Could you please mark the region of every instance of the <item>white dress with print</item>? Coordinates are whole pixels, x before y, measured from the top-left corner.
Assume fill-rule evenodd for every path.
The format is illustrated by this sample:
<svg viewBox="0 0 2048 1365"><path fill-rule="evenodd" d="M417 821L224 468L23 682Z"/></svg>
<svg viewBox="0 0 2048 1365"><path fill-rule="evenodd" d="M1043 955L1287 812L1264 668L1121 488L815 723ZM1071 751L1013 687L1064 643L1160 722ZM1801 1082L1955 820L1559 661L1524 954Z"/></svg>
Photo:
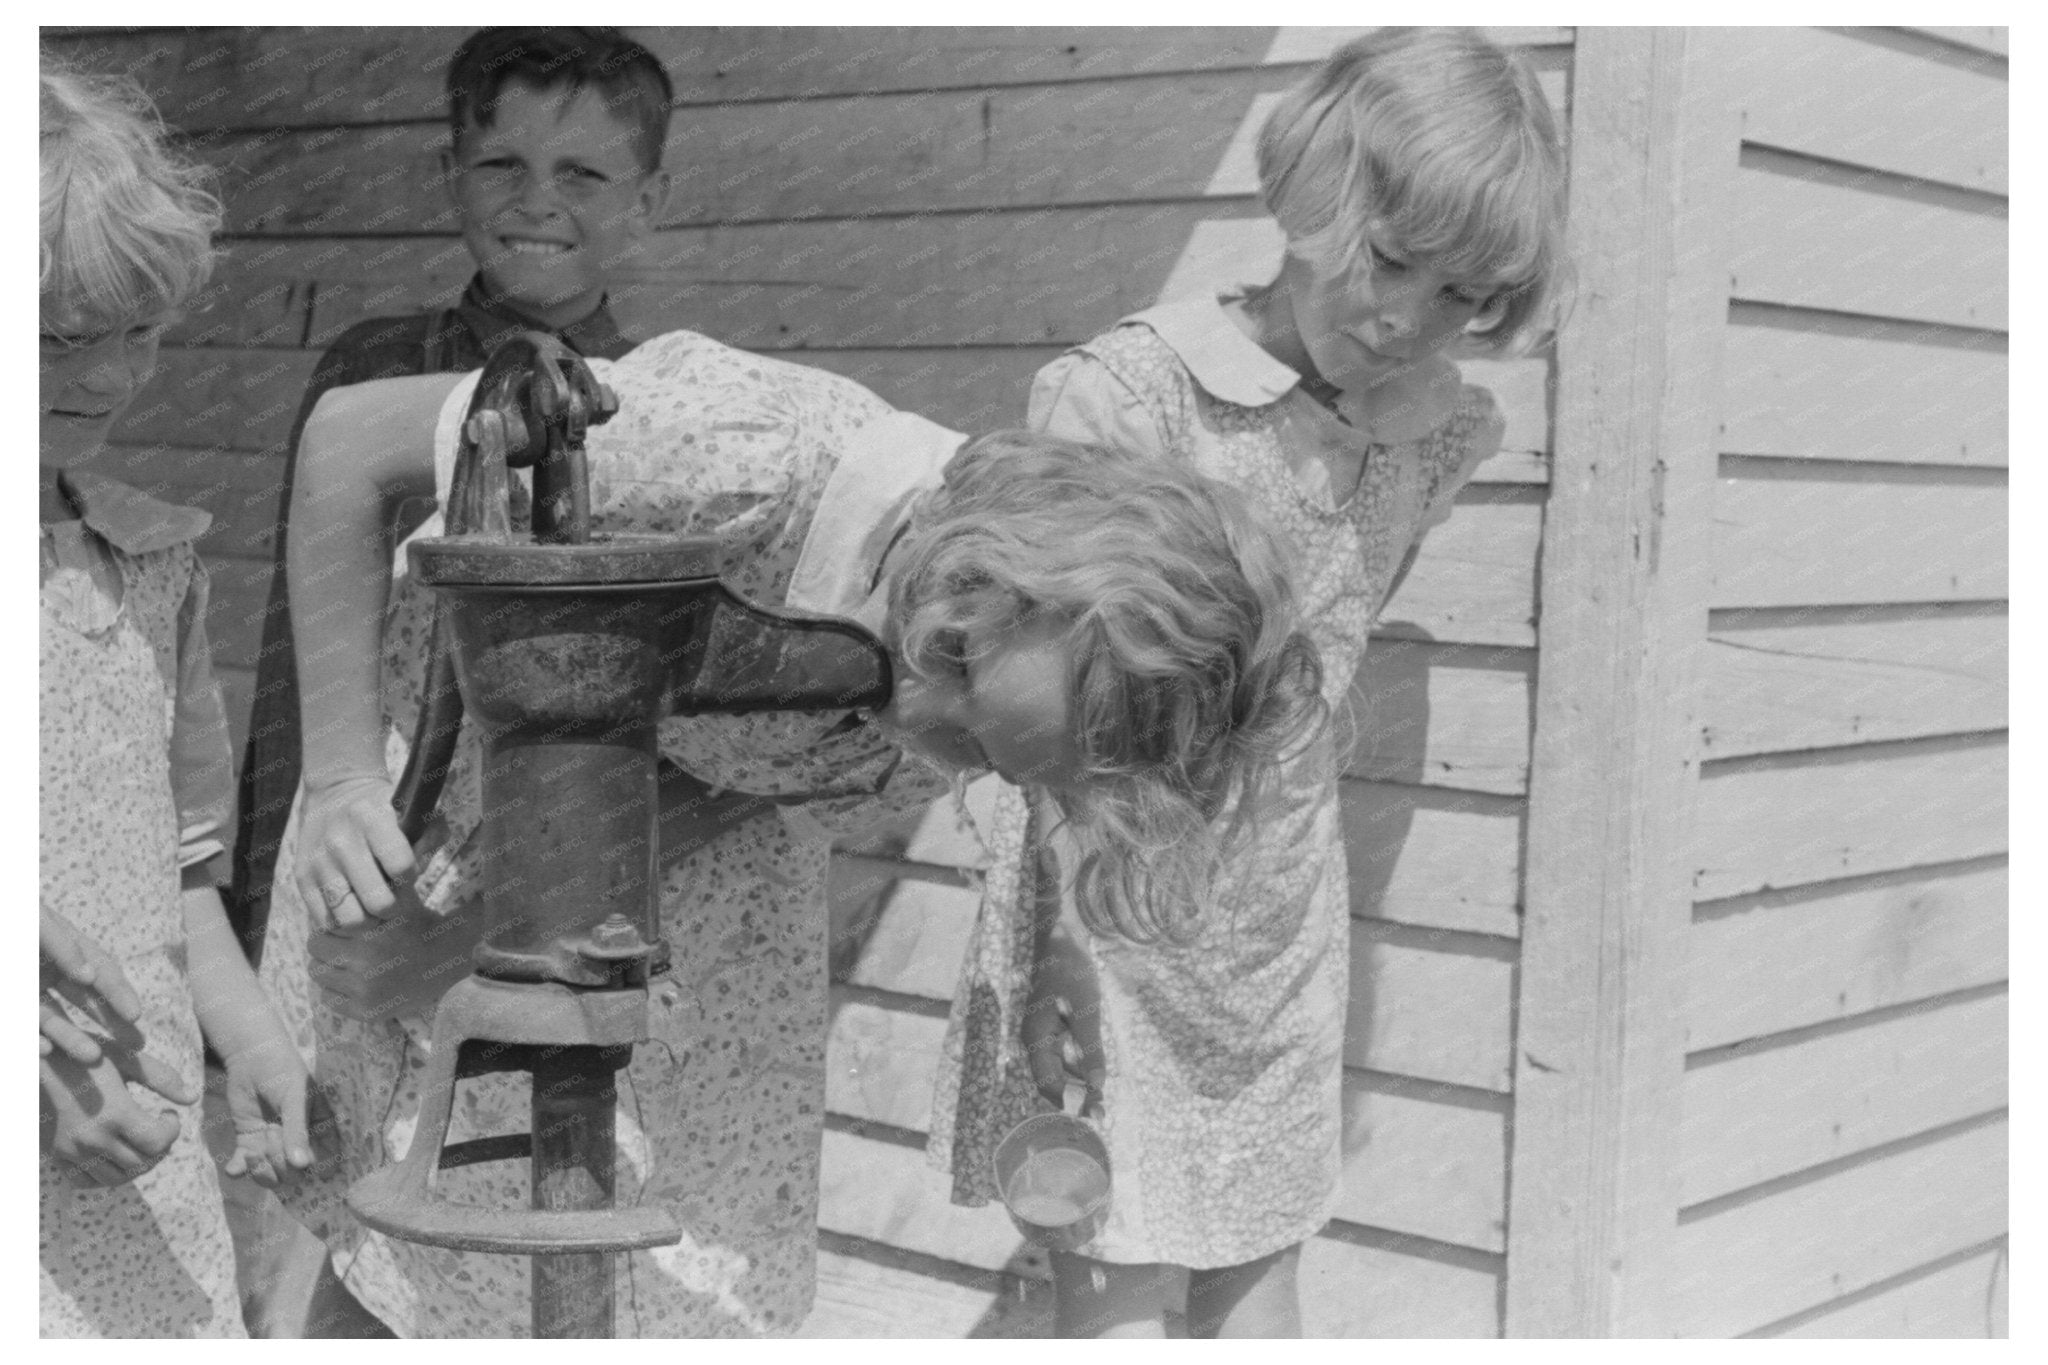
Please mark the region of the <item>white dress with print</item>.
<svg viewBox="0 0 2048 1365"><path fill-rule="evenodd" d="M1142 946L1099 934L1086 937L1102 995L1103 1125L1114 1174L1111 1217L1084 1254L1116 1263L1164 1262L1201 1269L1241 1264L1302 1241L1329 1220L1340 1190L1342 1067L1349 982L1348 887L1339 816L1334 729L1287 769L1272 804L1258 815L1259 836L1223 869L1216 914L1187 947ZM1502 422L1485 390L1450 386L1451 399L1414 438L1369 446L1358 488L1339 498L1325 488L1317 446L1369 442L1302 393L1296 374L1249 342L1212 297L1142 313L1046 366L1032 390L1030 425L1061 437L1173 455L1247 493L1294 554L1294 589L1324 665L1324 698L1340 712L1384 597L1408 549L1449 512L1454 493L1498 446ZM985 900L953 1006L932 1120L931 1159L952 1173L955 1202L981 1204L996 1196L988 1152L1007 1126L1039 1107L1017 1035L1031 958L1024 801L1009 791L998 801Z"/></svg>

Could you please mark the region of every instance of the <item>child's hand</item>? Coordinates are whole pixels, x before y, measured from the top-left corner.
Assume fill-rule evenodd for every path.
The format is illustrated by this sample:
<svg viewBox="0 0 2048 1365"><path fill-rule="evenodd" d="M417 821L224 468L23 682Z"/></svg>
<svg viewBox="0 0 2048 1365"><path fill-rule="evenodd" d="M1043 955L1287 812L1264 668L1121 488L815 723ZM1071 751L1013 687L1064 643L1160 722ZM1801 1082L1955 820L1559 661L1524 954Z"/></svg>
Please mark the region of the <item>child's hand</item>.
<svg viewBox="0 0 2048 1365"><path fill-rule="evenodd" d="M180 1132L179 1115L169 1111L149 1112L137 1103L111 1059L86 1067L59 1053L41 1058L41 1150L71 1168L75 1183L85 1186L112 1187L131 1181L151 1168L169 1152Z"/></svg>
<svg viewBox="0 0 2048 1365"><path fill-rule="evenodd" d="M377 775L342 779L316 788L309 785L301 815L295 882L316 930L360 925L369 916L384 916L396 903L392 882L413 873L413 850L401 831L391 805L394 784Z"/></svg>
<svg viewBox="0 0 2048 1365"><path fill-rule="evenodd" d="M280 1036L224 1059L227 1071L226 1100L236 1133L235 1149L222 1168L229 1177L247 1175L265 1188L275 1188L315 1163L308 1126L308 1077L300 1055L287 1039Z"/></svg>
<svg viewBox="0 0 2048 1365"><path fill-rule="evenodd" d="M40 912L39 1054L45 1058L60 1054L78 1069L108 1063L119 1077L139 1083L176 1104L196 1104L200 1091L166 1062L146 1052L147 1040L137 1026L142 1014L140 999L109 952L74 928L63 916L45 906ZM67 1003L103 1031L104 1038L86 1031L63 1007Z"/></svg>
<svg viewBox="0 0 2048 1365"><path fill-rule="evenodd" d="M1067 1086L1077 1081L1090 1091L1089 1104L1098 1103L1106 1070L1100 1034L1100 1001L1093 970L1084 950L1057 928L1042 943L1020 1030L1034 1081L1040 1093L1056 1108L1064 1109Z"/></svg>
<svg viewBox="0 0 2048 1365"><path fill-rule="evenodd" d="M58 1007L53 996L67 1000L110 1032L120 1025L134 1026L141 1018L141 1002L112 955L74 928L64 917L45 905L40 907L39 952L41 986L45 993L40 1002L39 1052L46 1057L54 1048L82 1066L91 1066L101 1059L99 1044Z"/></svg>

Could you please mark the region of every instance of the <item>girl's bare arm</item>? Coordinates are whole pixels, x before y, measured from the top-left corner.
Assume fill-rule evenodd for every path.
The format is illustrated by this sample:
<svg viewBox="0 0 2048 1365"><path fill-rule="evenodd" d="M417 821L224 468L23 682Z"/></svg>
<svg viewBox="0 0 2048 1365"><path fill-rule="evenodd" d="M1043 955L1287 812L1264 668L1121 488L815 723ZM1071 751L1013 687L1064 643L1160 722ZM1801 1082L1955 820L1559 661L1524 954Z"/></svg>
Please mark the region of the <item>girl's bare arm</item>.
<svg viewBox="0 0 2048 1365"><path fill-rule="evenodd" d="M305 790L296 881L309 910L318 923L354 924L395 904L387 878L409 873L413 857L390 809L379 691L379 651L391 577L382 516L391 498L434 495L433 444L438 411L461 376L437 375L377 381L330 391L318 403L301 438L298 477L290 510L288 580L300 685Z"/></svg>

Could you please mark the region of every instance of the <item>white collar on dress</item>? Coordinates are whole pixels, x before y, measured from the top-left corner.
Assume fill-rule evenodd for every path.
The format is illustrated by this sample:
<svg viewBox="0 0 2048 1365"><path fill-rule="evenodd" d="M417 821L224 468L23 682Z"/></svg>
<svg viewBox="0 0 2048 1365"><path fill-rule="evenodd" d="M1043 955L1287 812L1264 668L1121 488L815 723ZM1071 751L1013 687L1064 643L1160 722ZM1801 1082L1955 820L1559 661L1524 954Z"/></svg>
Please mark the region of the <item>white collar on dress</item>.
<svg viewBox="0 0 2048 1365"><path fill-rule="evenodd" d="M1275 403L1299 385L1301 376L1250 339L1223 309L1223 302L1243 291L1231 291L1223 295L1204 294L1164 304L1122 319L1150 327L1175 353L1197 384L1217 399L1241 406L1258 407ZM1369 438L1385 445L1424 438L1448 421L1456 409L1464 386L1455 364L1439 356L1403 377L1397 395L1375 412Z"/></svg>
<svg viewBox="0 0 2048 1365"><path fill-rule="evenodd" d="M914 414L896 411L866 424L850 439L822 493L785 595L785 605L792 610L853 620L880 636L886 616L887 591L878 581L882 559L905 525L918 495L940 485L943 469L967 438Z"/></svg>

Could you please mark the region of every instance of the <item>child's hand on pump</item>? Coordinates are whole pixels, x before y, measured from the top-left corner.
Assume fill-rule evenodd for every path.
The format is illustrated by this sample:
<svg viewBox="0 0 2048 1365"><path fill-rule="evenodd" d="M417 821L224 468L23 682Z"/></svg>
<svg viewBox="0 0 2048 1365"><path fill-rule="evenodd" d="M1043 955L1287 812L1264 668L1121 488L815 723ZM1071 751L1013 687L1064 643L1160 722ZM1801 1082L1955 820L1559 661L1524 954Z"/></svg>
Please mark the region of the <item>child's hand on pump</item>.
<svg viewBox="0 0 2048 1365"><path fill-rule="evenodd" d="M386 917L399 903L394 887L414 871L414 852L400 829L392 807L393 784L381 775L360 775L317 786L309 779L302 814L296 883L318 932L361 927L367 916Z"/></svg>

